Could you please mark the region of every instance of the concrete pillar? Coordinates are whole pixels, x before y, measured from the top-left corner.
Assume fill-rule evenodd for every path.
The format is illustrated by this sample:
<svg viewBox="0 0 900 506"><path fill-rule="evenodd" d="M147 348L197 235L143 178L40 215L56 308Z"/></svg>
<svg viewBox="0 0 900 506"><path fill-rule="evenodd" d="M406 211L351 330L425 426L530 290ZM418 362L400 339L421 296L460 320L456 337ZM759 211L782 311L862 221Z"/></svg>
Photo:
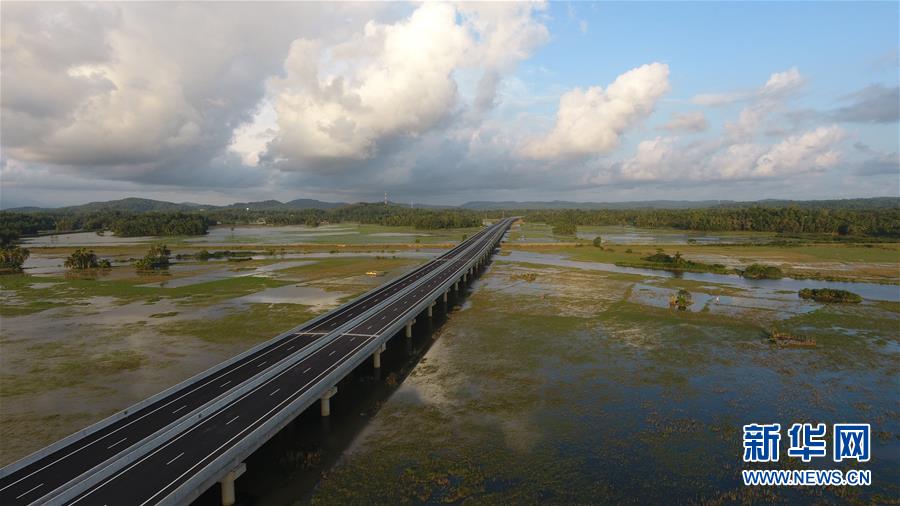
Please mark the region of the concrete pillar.
<svg viewBox="0 0 900 506"><path fill-rule="evenodd" d="M446 304L448 301L448 295L449 291L445 291L443 294L443 302Z"/></svg>
<svg viewBox="0 0 900 506"><path fill-rule="evenodd" d="M458 293L459 287L459 283L457 280L454 284L454 291L457 291Z"/></svg>
<svg viewBox="0 0 900 506"><path fill-rule="evenodd" d="M327 390L321 398L320 402L321 406L321 416L326 417L330 416L330 398L334 396L337 392L337 387L335 386Z"/></svg>
<svg viewBox="0 0 900 506"><path fill-rule="evenodd" d="M412 319L408 321L407 321L405 329L405 337L407 338L411 338L412 336L412 327L416 320Z"/></svg>
<svg viewBox="0 0 900 506"><path fill-rule="evenodd" d="M373 365L375 369L379 369L381 366L381 361L380 357L381 353L386 350L386 345L383 344L374 351L373 356Z"/></svg>
<svg viewBox="0 0 900 506"><path fill-rule="evenodd" d="M221 488L221 500L223 506L230 506L234 505L236 501L235 492L234 481L246 471L246 463L241 463L234 469L225 475L220 482Z"/></svg>
<svg viewBox="0 0 900 506"><path fill-rule="evenodd" d="M463 274L462 281L465 282L466 282L468 273L468 270L467 272Z"/></svg>
<svg viewBox="0 0 900 506"><path fill-rule="evenodd" d="M429 306L427 311L429 319L433 317L433 309L436 304L436 301L433 301Z"/></svg>

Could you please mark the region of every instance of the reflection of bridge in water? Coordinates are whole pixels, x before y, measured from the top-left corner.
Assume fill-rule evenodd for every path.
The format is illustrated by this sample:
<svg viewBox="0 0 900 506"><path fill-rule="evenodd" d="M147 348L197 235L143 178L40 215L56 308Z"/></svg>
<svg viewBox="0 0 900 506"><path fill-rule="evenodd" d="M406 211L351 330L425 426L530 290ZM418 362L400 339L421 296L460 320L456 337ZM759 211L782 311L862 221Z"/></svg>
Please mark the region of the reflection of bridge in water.
<svg viewBox="0 0 900 506"><path fill-rule="evenodd" d="M318 400L322 416L330 415L330 398L337 394L337 383L371 356L375 368L380 368L380 358L389 340L401 330L409 338L417 318L430 318L439 300L446 303L451 292L472 279L487 261L513 220L508 218L486 228L454 248L410 272L342 306L89 427L0 470L0 504L183 504L191 501L217 482L222 482L222 504L234 503L234 480L245 470L243 460Z"/></svg>

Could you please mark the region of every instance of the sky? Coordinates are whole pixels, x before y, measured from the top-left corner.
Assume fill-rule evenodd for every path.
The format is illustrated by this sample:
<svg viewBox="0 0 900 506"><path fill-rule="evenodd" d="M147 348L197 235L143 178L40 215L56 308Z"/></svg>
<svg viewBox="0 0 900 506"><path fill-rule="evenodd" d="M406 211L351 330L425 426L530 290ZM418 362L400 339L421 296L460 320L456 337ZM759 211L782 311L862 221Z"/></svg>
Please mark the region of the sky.
<svg viewBox="0 0 900 506"><path fill-rule="evenodd" d="M32 3L2 2L0 12L0 207L59 206L130 197L213 204L258 200L307 198L348 202L381 200L385 191L393 201L451 205L476 200L570 200L575 201L819 199L900 195L900 2L855 2L347 3Z"/></svg>

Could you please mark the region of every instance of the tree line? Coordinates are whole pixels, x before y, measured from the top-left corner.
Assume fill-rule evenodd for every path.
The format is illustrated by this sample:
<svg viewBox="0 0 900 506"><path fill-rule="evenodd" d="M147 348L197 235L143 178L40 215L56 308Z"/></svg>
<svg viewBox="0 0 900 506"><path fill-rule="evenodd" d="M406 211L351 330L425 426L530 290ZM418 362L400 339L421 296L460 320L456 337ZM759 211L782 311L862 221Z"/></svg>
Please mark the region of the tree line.
<svg viewBox="0 0 900 506"><path fill-rule="evenodd" d="M82 212L62 211L0 212L0 245L9 245L20 237L45 232L98 231L110 230L118 236L161 236L202 235L213 224L230 225L264 223L272 225L300 225L315 226L324 222L354 222L387 226L403 226L424 229L462 228L479 226L484 218L518 215L529 221L550 223L559 235L574 235L577 226L619 225L646 228L668 228L702 231L748 231L799 234L803 233L900 238L900 208L869 210L784 207L710 208L702 209L562 210L477 211L456 208L442 209L415 209L392 204L361 203L328 210L316 209L302 209L250 210L235 208L189 211L172 211L132 212L113 210Z"/></svg>
<svg viewBox="0 0 900 506"><path fill-rule="evenodd" d="M669 228L699 231L742 231L771 232L787 234L832 234L846 236L900 237L900 208L874 210L786 208L748 207L736 209L648 209L622 210L544 210L506 211L506 215L519 215L529 221L549 223L557 230L573 235L575 226L630 226L642 228ZM500 212L493 212L493 216L498 217Z"/></svg>
<svg viewBox="0 0 900 506"><path fill-rule="evenodd" d="M0 211L0 240L9 245L20 237L44 233L82 231L112 231L115 235L124 237L153 236L204 235L210 225L241 225L263 223L270 225L299 225L316 226L324 222L355 222L388 226L405 226L423 229L462 228L480 226L483 215L474 211L458 209L413 209L396 205L372 204L357 204L329 210L313 209L296 210L292 209L252 210L233 208L208 210L167 212L163 211L141 212L131 212L115 210L103 210L87 212L55 211L18 212Z"/></svg>

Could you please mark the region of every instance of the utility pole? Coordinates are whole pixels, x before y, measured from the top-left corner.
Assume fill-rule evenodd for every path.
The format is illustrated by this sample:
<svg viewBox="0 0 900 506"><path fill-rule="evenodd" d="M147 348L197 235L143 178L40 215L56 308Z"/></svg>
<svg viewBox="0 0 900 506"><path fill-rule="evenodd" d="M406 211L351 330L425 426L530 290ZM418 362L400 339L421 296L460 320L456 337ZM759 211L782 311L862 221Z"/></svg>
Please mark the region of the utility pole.
<svg viewBox="0 0 900 506"><path fill-rule="evenodd" d="M388 203L388 197L387 192L384 192L384 205L387 205Z"/></svg>

